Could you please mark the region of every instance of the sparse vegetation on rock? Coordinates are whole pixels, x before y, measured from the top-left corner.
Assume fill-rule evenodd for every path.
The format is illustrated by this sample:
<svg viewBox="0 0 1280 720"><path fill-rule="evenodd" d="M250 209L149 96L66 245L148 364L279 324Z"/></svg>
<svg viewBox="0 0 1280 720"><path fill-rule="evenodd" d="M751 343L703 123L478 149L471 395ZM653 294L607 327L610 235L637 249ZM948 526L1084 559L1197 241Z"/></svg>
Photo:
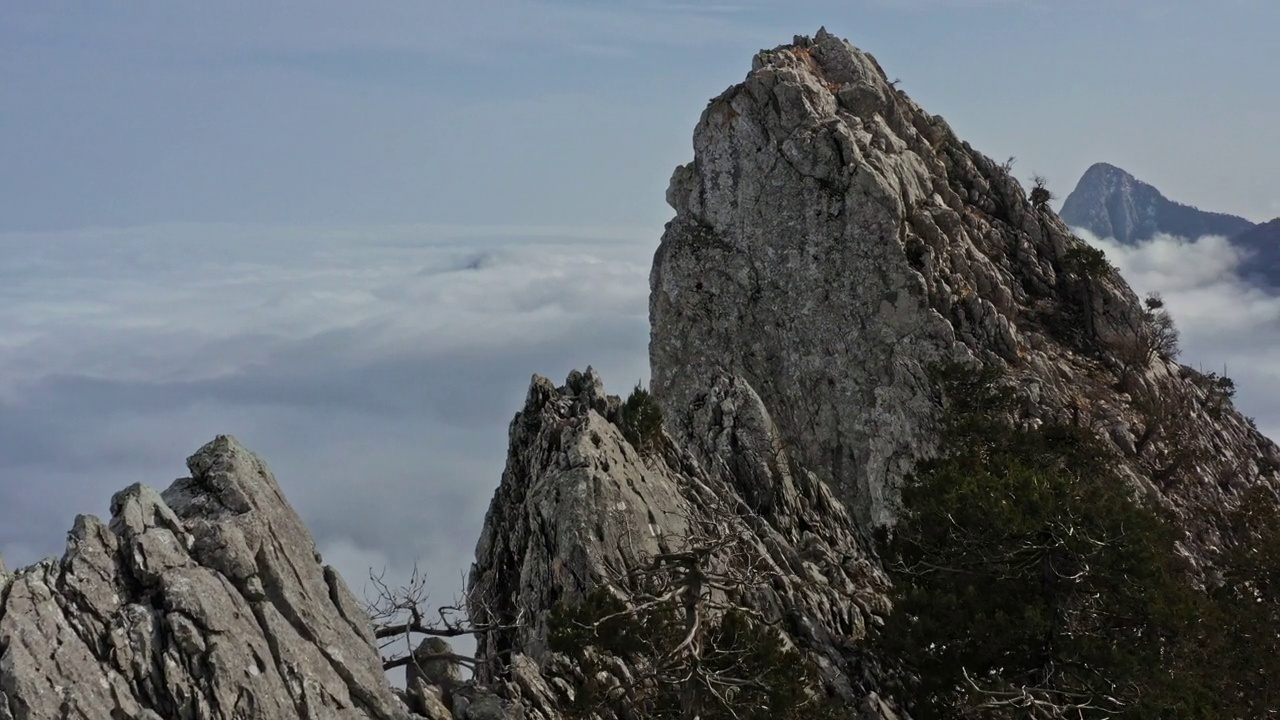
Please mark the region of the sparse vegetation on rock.
<svg viewBox="0 0 1280 720"><path fill-rule="evenodd" d="M649 391L638 381L631 393L621 407L622 425L625 437L636 448L643 451L652 451L658 449L661 445L663 434L663 421L660 407Z"/></svg>
<svg viewBox="0 0 1280 720"><path fill-rule="evenodd" d="M1035 209L1043 209L1054 199L1054 195L1047 187L1047 180L1042 176L1036 174L1033 178L1033 187L1029 195L1029 199Z"/></svg>
<svg viewBox="0 0 1280 720"><path fill-rule="evenodd" d="M549 623L550 649L572 658L583 678L570 711L571 717L676 718L683 720L796 720L827 717L832 709L813 664L785 639L776 622L743 602L742 598L767 586L778 572L750 555L728 506L723 505L711 513L687 517L689 533L673 539L670 552L641 553L578 603L557 606Z"/></svg>

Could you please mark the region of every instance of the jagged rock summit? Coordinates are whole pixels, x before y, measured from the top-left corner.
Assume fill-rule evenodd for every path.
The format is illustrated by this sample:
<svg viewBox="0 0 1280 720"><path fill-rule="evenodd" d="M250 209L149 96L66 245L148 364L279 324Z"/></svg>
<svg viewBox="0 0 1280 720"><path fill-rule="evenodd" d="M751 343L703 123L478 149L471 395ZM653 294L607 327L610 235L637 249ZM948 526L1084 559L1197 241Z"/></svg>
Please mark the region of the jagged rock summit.
<svg viewBox="0 0 1280 720"><path fill-rule="evenodd" d="M1112 238L1123 244L1134 244L1150 239L1160 232L1193 240L1206 235L1234 236L1253 227L1255 223L1237 216L1205 211L1169 200L1160 191L1123 170L1107 163L1096 163L1086 170L1062 206L1061 218L1071 226L1082 228L1101 238Z"/></svg>
<svg viewBox="0 0 1280 720"><path fill-rule="evenodd" d="M177 480L163 494L137 483L112 497L110 522L81 514L70 531L65 556L0 576L0 719L45 720L55 718L169 720L397 719L409 716L386 682L367 616L338 574L322 563L311 535L286 501L266 465L229 436L220 436L187 459L191 477Z"/></svg>
<svg viewBox="0 0 1280 720"><path fill-rule="evenodd" d="M1117 438L1147 425L1113 388L1121 351L1146 334L1144 309L1122 278L1104 262L1090 267L1088 249L1046 205L1036 206L1008 171L958 138L941 117L927 113L888 80L873 58L827 32L757 55L748 78L711 101L694 132L695 161L676 170L666 197L676 211L657 250L651 275L651 360L653 388L672 424L686 425L690 408L701 405L706 379L722 372L738 376L762 398L792 456L830 485L865 526L891 524L898 484L916 460L932 453L939 396L928 369L943 361L977 362L998 368L1024 387L1029 421L1089 417ZM1181 371L1160 361L1142 381L1152 385ZM1244 434L1240 454L1255 453L1257 442Z"/></svg>
<svg viewBox="0 0 1280 720"><path fill-rule="evenodd" d="M1215 392L1215 381L1145 349L1152 317L1117 272L1043 203L1035 203L1005 169L958 138L941 117L927 113L888 80L873 58L826 31L756 55L747 78L710 101L694 132L694 160L675 171L666 197L676 212L656 252L650 280L652 390L667 422L661 452L634 447L620 430L619 405L593 373L573 373L562 388L535 377L525 407L513 422L507 468L487 516L470 582L472 608L514 628L481 635L480 652L486 679L520 685L528 670L503 659L524 652L567 698L580 676L547 646L543 617L557 602L579 598L626 557L620 548L657 549L716 498L742 509L740 536L786 580L749 601L823 668L824 688L868 719L896 716L879 664L860 650L863 636L888 610L885 580L867 540L875 529L896 522L901 482L919 460L936 453L942 401L937 369L949 363L997 369L1020 401L1011 421L1033 427L1048 422L1091 427L1108 445L1111 461L1138 491L1166 507L1185 531L1181 549L1199 567L1210 563L1221 530L1214 522L1255 484L1275 485L1280 452ZM611 671L621 683L633 670L619 665Z"/></svg>
<svg viewBox="0 0 1280 720"><path fill-rule="evenodd" d="M750 600L759 611L787 619L789 632L820 659L833 691L854 707L864 706L880 718L880 703L864 657L852 643L889 610L885 597L888 581L860 544L856 522L825 484L791 460L761 399L739 379L725 374L708 378L704 404L693 412L685 435L664 434L659 450L636 448L623 436L620 398L604 394L602 379L591 369L571 373L562 387L535 375L525 405L510 424L510 453L500 486L489 508L467 589L472 617L506 628L478 636L479 677L509 701L519 703L528 718L552 719L588 678L547 646L548 614L560 601L575 602L637 556L675 548L695 519L711 517L718 508L731 507L734 535L743 538L738 554L776 574L775 582ZM625 682L632 670L618 663L615 678Z"/></svg>

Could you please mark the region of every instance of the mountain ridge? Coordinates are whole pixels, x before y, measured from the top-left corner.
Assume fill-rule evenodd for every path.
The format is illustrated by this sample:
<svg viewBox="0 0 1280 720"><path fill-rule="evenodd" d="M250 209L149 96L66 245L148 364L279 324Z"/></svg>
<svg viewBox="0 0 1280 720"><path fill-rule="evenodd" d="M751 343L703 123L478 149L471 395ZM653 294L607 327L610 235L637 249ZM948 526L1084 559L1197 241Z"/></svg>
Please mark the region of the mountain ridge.
<svg viewBox="0 0 1280 720"><path fill-rule="evenodd" d="M1112 238L1124 244L1133 244L1150 239L1160 232L1193 240L1206 235L1234 236L1256 226L1252 221L1232 215L1207 211L1170 200L1153 186L1138 179L1124 170L1108 163L1099 162L1089 167L1064 201L1060 215L1069 226L1083 228L1100 238Z"/></svg>

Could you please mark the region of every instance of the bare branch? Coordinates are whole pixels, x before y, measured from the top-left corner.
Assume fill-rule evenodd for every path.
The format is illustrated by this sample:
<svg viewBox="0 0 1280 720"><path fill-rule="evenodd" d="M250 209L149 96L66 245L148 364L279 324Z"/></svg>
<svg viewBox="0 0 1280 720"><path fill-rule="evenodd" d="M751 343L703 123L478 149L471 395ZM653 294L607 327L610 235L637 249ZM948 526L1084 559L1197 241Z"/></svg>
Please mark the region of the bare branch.
<svg viewBox="0 0 1280 720"><path fill-rule="evenodd" d="M386 569L379 572L370 571L370 582L373 588L373 598L366 596L364 605L373 625L375 639L379 641L379 649L384 651L403 640L403 651L384 657L384 670L410 665L415 647L414 636L447 638L515 628L522 624L523 618L504 624L471 622L466 609L466 598L457 598L450 604L438 606L431 617L428 610L430 597L426 589L426 579L415 562L409 579L403 585L393 588L385 581ZM458 661L474 665L475 659L459 657Z"/></svg>

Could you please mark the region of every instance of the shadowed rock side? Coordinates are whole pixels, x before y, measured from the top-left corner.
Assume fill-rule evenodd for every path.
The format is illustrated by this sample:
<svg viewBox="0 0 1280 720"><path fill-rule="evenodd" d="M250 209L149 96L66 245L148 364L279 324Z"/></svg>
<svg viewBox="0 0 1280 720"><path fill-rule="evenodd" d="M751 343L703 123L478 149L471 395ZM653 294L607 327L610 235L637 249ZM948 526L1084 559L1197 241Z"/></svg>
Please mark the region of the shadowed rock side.
<svg viewBox="0 0 1280 720"><path fill-rule="evenodd" d="M1231 244L1244 251L1244 259L1240 268L1241 276L1253 282L1280 289L1280 217L1261 224L1230 238Z"/></svg>
<svg viewBox="0 0 1280 720"><path fill-rule="evenodd" d="M1248 219L1230 215L1205 211L1169 200L1154 187L1141 181L1122 169L1105 163L1096 163L1087 170L1064 202L1060 216L1073 227L1083 228L1101 238L1112 238L1124 244L1134 244L1153 238L1158 232L1193 239L1206 235L1233 236L1255 226Z"/></svg>
<svg viewBox="0 0 1280 720"><path fill-rule="evenodd" d="M711 101L694 131L694 162L676 169L667 196L676 212L656 253L650 283L652 388L671 426L690 431L691 410L704 402L707 379L723 372L739 377L760 396L792 458L830 484L865 528L893 523L899 482L918 459L934 452L938 397L928 368L943 360L978 361L1005 370L1026 401L1020 421L1089 423L1115 443L1117 462L1132 472L1135 483L1164 496L1195 526L1205 511L1230 506L1240 489L1274 473L1275 448L1231 409L1214 420L1202 376L1159 358L1123 372L1119 355L1143 334L1144 310L1126 283L1108 266L1090 267L1084 245L1049 208L1033 206L1017 181L890 84L873 58L822 30L815 36L757 55L748 78ZM1174 435L1143 432L1152 425L1136 398L1177 397L1196 426L1175 442L1197 448L1196 461L1183 464L1177 482L1152 482L1151 460Z"/></svg>
<svg viewBox="0 0 1280 720"><path fill-rule="evenodd" d="M689 434L667 438L662 452L638 453L618 427L620 399L605 395L600 379L591 369L570 375L563 388L535 376L525 406L510 424L511 450L502 482L489 510L469 581L472 614L481 621L519 626L478 636L478 656L490 661L480 670L481 681L502 689L505 698L520 699L529 717L554 718L557 713L528 689L537 687L532 660L546 672L555 702L565 702L583 679L575 668L546 648L546 612L562 600L576 600L640 551L669 551L668 539L682 535L686 517L697 517L714 504L727 501L740 515L735 521L750 557L762 559L781 579L747 602L777 620L790 640L819 660L828 688L856 707L875 708L871 717L892 717L874 693L874 670L856 648L868 625L887 613L886 579L860 546L853 519L822 482L790 459L760 398L739 378L722 375L706 378L706 401L692 416ZM623 681L629 671L619 663L615 674Z"/></svg>
<svg viewBox="0 0 1280 720"><path fill-rule="evenodd" d="M334 569L322 565L313 540L262 461L227 436L220 436L187 460L190 477L176 481L162 494L138 483L112 497L110 523L81 514L70 531L65 555L0 577L0 719L43 720L52 718L117 719L388 719L409 717L386 683L366 615Z"/></svg>

